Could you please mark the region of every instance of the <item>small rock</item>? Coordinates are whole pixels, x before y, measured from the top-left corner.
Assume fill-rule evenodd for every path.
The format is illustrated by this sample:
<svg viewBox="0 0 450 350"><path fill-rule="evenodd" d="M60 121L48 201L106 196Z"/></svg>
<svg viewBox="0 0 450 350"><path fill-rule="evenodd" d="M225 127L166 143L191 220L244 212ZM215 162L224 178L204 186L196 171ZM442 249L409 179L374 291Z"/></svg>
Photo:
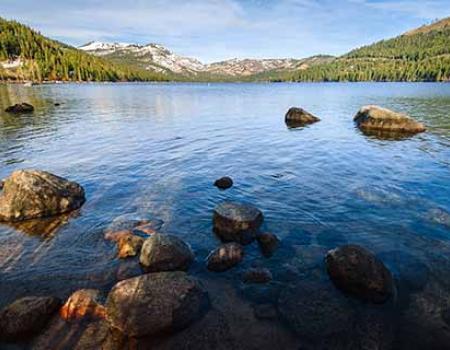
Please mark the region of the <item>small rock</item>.
<svg viewBox="0 0 450 350"><path fill-rule="evenodd" d="M394 289L394 284L392 274L378 258L374 254L362 247L355 245L346 245L327 252L326 260L327 270L330 277L334 284L341 290L364 300L375 303L383 303L387 301L393 293Z"/></svg>
<svg viewBox="0 0 450 350"><path fill-rule="evenodd" d="M426 131L425 126L406 115L399 113L378 106L370 105L369 106L365 106L360 109L354 118L354 122L356 123L357 127L364 131L381 131L403 133L410 133L412 134Z"/></svg>
<svg viewBox="0 0 450 350"><path fill-rule="evenodd" d="M117 244L118 250L118 257L121 258L133 257L139 254L143 245L144 241L145 240L141 237L130 234L129 235L125 235L119 239Z"/></svg>
<svg viewBox="0 0 450 350"><path fill-rule="evenodd" d="M249 244L254 240L255 236L263 221L263 215L260 210L250 205L240 203L228 202L223 202L214 209L213 220L214 231L223 242L237 242L243 244Z"/></svg>
<svg viewBox="0 0 450 350"><path fill-rule="evenodd" d="M132 235L132 231L128 230L123 230L119 231L115 231L115 232L110 231L106 231L105 235L104 236L105 240L109 240L115 242L119 242L119 240L130 235Z"/></svg>
<svg viewBox="0 0 450 350"><path fill-rule="evenodd" d="M272 274L269 269L265 268L250 268L244 272L242 279L244 283L267 283L271 281L273 277L272 278Z"/></svg>
<svg viewBox="0 0 450 350"><path fill-rule="evenodd" d="M233 180L229 177L222 177L214 182L214 186L219 187L217 188L222 189L224 190L232 187L233 185Z"/></svg>
<svg viewBox="0 0 450 350"><path fill-rule="evenodd" d="M44 328L52 316L52 315L56 313L62 302L58 298L50 297L37 297L31 296L22 298L7 306L2 310L0 312L0 338L6 340L25 340L25 338L36 335L39 332Z"/></svg>
<svg viewBox="0 0 450 350"><path fill-rule="evenodd" d="M292 107L288 111L285 116L285 120L286 124L290 127L300 127L315 123L321 120L310 113L301 108Z"/></svg>
<svg viewBox="0 0 450 350"><path fill-rule="evenodd" d="M140 262L148 272L175 271L186 271L194 261L195 257L191 247L183 241L177 237L172 235L156 233L145 241L142 247L140 257Z"/></svg>
<svg viewBox="0 0 450 350"><path fill-rule="evenodd" d="M81 207L85 201L85 193L83 188L78 184L44 171L32 170L19 170L13 172L9 177L5 179L3 189L0 195L0 221L16 222L31 219L48 217L72 211Z"/></svg>
<svg viewBox="0 0 450 350"><path fill-rule="evenodd" d="M256 236L258 243L263 255L266 257L271 257L276 249L278 248L280 241L277 236L271 233L261 233Z"/></svg>
<svg viewBox="0 0 450 350"><path fill-rule="evenodd" d="M71 321L85 319L104 319L106 314L104 306L99 303L100 290L88 289L83 289L75 292L70 296L66 302L59 311L60 317L67 321Z"/></svg>
<svg viewBox="0 0 450 350"><path fill-rule="evenodd" d="M209 304L209 299L207 293L196 279L183 272L175 272L152 273L119 282L112 289L108 296L106 304L107 310L107 319L112 327L131 337L139 337L176 331L185 328L201 317Z"/></svg>
<svg viewBox="0 0 450 350"><path fill-rule="evenodd" d="M277 318L277 311L276 307L272 304L255 304L253 307L255 317L259 319L273 319Z"/></svg>
<svg viewBox="0 0 450 350"><path fill-rule="evenodd" d="M54 103L54 107L55 105L56 107L62 105L59 103Z"/></svg>
<svg viewBox="0 0 450 350"><path fill-rule="evenodd" d="M212 271L218 272L222 272L227 270L235 266L241 262L244 256L244 252L243 248L240 244L234 243L226 243L211 252L206 259L207 263L207 268Z"/></svg>
<svg viewBox="0 0 450 350"><path fill-rule="evenodd" d="M21 104L16 104L5 109L5 112L10 113L18 114L23 113L30 113L34 111L34 107L30 104L26 103L19 103Z"/></svg>
<svg viewBox="0 0 450 350"><path fill-rule="evenodd" d="M152 235L157 232L154 225L151 223L146 223L148 224L144 224L137 226L133 229L133 233L138 234L149 236Z"/></svg>

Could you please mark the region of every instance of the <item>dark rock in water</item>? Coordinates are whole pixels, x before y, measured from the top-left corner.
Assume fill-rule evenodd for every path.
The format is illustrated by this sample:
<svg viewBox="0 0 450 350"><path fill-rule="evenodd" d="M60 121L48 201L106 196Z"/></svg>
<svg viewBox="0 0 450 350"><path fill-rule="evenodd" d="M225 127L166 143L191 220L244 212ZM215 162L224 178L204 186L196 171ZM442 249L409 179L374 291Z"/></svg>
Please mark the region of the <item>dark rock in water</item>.
<svg viewBox="0 0 450 350"><path fill-rule="evenodd" d="M334 284L340 289L354 296L367 301L375 303L383 303L387 301L394 292L394 284L391 272L385 266L374 254L362 247L355 245L347 245L335 249L328 252L326 259L327 270L330 277Z"/></svg>
<svg viewBox="0 0 450 350"><path fill-rule="evenodd" d="M5 109L5 112L10 113L18 114L23 113L30 113L34 111L34 107L30 104L26 103L19 103L21 104L16 104Z"/></svg>
<svg viewBox="0 0 450 350"><path fill-rule="evenodd" d="M288 110L288 111L285 116L285 121L288 126L291 127L295 128L296 127L300 127L315 123L319 121L320 121L320 119L308 112L301 108L293 107Z"/></svg>
<svg viewBox="0 0 450 350"><path fill-rule="evenodd" d="M75 292L70 296L64 305L60 309L59 313L62 318L67 321L74 321L92 319L103 319L106 315L106 311L103 305L100 304L100 291L93 289L83 289Z"/></svg>
<svg viewBox="0 0 450 350"><path fill-rule="evenodd" d="M54 107L55 105L56 107L62 105L59 103L54 103Z"/></svg>
<svg viewBox="0 0 450 350"><path fill-rule="evenodd" d="M233 180L229 177L222 177L214 182L214 186L219 187L217 188L222 189L224 190L232 187L233 185Z"/></svg>
<svg viewBox="0 0 450 350"><path fill-rule="evenodd" d="M58 298L50 297L37 297L31 296L22 298L7 306L2 310L0 312L0 339L11 341L18 340L24 340L28 337L34 336L46 326L52 315L56 313L62 302Z"/></svg>
<svg viewBox="0 0 450 350"><path fill-rule="evenodd" d="M272 278L272 274L269 269L265 268L250 268L243 273L242 279L244 283L267 283L271 281L273 277Z"/></svg>
<svg viewBox="0 0 450 350"><path fill-rule="evenodd" d="M156 233L145 241L141 249L140 260L141 265L149 272L176 271L186 271L194 261L195 256L190 246L177 237L172 235Z"/></svg>
<svg viewBox="0 0 450 350"><path fill-rule="evenodd" d="M274 319L278 316L276 307L272 304L256 304L253 306L254 312L254 316L258 319Z"/></svg>
<svg viewBox="0 0 450 350"><path fill-rule="evenodd" d="M228 202L223 202L214 209L213 220L214 231L223 242L237 242L243 244L250 244L255 238L257 232L263 221L263 215L260 210L250 205L240 203Z"/></svg>
<svg viewBox="0 0 450 350"><path fill-rule="evenodd" d="M426 130L425 126L406 115L399 113L378 106L370 105L369 106L365 106L360 109L354 118L356 124L362 131L382 131L415 134Z"/></svg>
<svg viewBox="0 0 450 350"><path fill-rule="evenodd" d="M256 236L257 241L262 252L265 257L271 257L276 249L278 248L280 241L277 236L271 233L261 233Z"/></svg>
<svg viewBox="0 0 450 350"><path fill-rule="evenodd" d="M15 222L30 219L48 217L68 212L79 208L85 203L85 193L83 188L78 184L44 171L32 170L19 170L12 173L9 177L4 180L4 186L0 196L0 221Z"/></svg>
<svg viewBox="0 0 450 350"><path fill-rule="evenodd" d="M244 256L244 252L243 247L239 244L234 242L224 244L219 247L211 252L206 259L207 264L207 268L212 271L218 272L222 272L227 270L237 265L242 261Z"/></svg>
<svg viewBox="0 0 450 350"><path fill-rule="evenodd" d="M338 334L348 328L351 323L353 316L353 311L346 298L337 292L331 285L306 281L302 281L284 289L281 293L278 304L278 308L281 316L290 328L299 335L311 339L320 339L327 336Z"/></svg>
<svg viewBox="0 0 450 350"><path fill-rule="evenodd" d="M173 332L184 328L200 318L209 304L209 299L207 293L196 279L180 271L174 272L152 273L119 282L112 289L108 296L106 304L107 310L107 319L112 327L131 337L139 337L167 332Z"/></svg>
<svg viewBox="0 0 450 350"><path fill-rule="evenodd" d="M133 257L139 254L144 242L144 238L131 234L127 234L120 238L117 243L118 251L118 257L121 258Z"/></svg>

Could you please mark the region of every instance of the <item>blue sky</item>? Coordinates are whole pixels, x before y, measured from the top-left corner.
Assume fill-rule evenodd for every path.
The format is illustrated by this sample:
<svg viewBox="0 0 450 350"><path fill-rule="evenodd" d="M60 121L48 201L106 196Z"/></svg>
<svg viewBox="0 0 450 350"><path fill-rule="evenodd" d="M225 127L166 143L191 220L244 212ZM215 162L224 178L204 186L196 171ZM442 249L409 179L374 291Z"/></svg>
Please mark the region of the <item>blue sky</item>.
<svg viewBox="0 0 450 350"><path fill-rule="evenodd" d="M436 19L450 16L450 0L294 0L79 0L0 0L0 16L26 23L46 35L76 46L93 40L127 42L143 44L150 43L159 43L180 54L195 57L205 62L209 62L232 58L290 57L301 58L320 53L339 55L353 48L385 38L391 37Z"/></svg>

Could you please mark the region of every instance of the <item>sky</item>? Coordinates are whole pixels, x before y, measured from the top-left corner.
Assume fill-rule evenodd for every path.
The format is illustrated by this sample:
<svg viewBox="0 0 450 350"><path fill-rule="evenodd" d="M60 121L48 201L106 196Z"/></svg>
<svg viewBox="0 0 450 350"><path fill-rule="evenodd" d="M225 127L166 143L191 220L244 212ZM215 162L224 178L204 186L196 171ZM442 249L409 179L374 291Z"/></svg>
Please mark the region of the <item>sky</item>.
<svg viewBox="0 0 450 350"><path fill-rule="evenodd" d="M380 40L398 35L408 30L450 15L450 0L229 0L19 0L0 0L0 16L27 24L49 37L76 46L92 41L121 42L141 44L158 43L179 54L194 57L206 63L234 58L302 58L318 54L340 55L354 48Z"/></svg>

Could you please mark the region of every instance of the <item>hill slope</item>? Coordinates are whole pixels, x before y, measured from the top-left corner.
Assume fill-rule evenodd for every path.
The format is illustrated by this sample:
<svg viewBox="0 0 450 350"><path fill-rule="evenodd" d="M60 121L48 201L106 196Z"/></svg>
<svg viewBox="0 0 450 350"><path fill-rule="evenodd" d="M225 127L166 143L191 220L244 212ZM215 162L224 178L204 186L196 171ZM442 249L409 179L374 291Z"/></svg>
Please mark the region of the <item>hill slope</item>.
<svg viewBox="0 0 450 350"><path fill-rule="evenodd" d="M129 66L121 66L101 58L95 57L69 46L47 38L28 27L14 21L8 21L0 18L0 80L24 80L41 81L50 80L73 81L102 81L147 80L159 80L164 79L162 75L137 69Z"/></svg>
<svg viewBox="0 0 450 350"><path fill-rule="evenodd" d="M430 25L421 27L389 40L384 40L374 44L362 47L351 52L328 63L317 65L308 69L299 71L292 75L288 80L301 81L450 81L450 17Z"/></svg>

